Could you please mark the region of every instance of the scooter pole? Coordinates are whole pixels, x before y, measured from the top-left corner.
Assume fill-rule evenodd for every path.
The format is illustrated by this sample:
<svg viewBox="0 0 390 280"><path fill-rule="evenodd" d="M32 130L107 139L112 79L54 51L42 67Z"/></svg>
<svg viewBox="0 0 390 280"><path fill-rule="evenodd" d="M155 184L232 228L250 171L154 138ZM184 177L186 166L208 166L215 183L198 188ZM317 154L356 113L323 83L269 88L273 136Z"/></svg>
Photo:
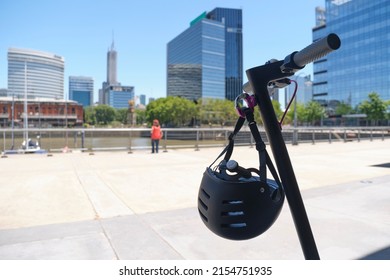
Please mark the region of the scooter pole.
<svg viewBox="0 0 390 280"><path fill-rule="evenodd" d="M281 131L280 125L278 121L269 96L267 86L270 81L275 81L290 76L296 71L303 68L307 64L339 48L341 43L339 37L335 34L329 34L328 36L310 45L299 52L295 52L288 56L283 60L270 63L257 67L249 69L246 72L250 86L255 96L270 144L279 173L285 192L286 197L292 214L293 219L305 259L312 260L319 260L320 258L301 195L291 162Z"/></svg>

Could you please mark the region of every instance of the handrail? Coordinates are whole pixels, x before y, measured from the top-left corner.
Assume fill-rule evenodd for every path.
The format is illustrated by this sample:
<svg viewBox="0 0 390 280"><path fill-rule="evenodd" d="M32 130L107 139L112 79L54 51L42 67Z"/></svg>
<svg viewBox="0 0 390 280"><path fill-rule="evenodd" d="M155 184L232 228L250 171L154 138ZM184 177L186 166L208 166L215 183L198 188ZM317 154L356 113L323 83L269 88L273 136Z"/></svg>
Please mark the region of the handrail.
<svg viewBox="0 0 390 280"><path fill-rule="evenodd" d="M60 151L66 146L71 149L78 150L83 150L90 149L96 151L142 150L149 149L150 145L149 137L150 129L146 128L49 128L40 129L29 128L28 133L33 140L39 135L42 148L53 150L53 152ZM297 131L298 139L298 143L338 142L361 141L367 140L372 141L376 139L384 140L390 138L390 127L300 127L296 129L291 127L287 127L281 130L286 143L291 143L294 131ZM160 145L165 151L170 149L193 148L196 150L203 148L223 146L227 144L229 132L233 131L231 127L211 128L163 128L164 132L164 138L160 140ZM11 128L0 128L0 150L7 150L11 148L12 144L12 136L14 139L14 148L18 148L23 140L22 135L25 130L21 128L9 129ZM250 135L248 127L244 127L242 131L237 135L237 145L253 145L253 140ZM260 127L260 132L265 134L264 128ZM268 143L266 135L263 140Z"/></svg>

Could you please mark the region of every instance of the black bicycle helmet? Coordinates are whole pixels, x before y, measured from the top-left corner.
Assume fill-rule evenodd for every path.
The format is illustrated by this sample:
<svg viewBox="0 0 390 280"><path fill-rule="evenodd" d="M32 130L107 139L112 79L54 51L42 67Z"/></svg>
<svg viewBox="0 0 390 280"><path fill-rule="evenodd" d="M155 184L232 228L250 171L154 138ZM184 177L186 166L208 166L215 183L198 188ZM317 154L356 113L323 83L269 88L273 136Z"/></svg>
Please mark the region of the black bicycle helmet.
<svg viewBox="0 0 390 280"><path fill-rule="evenodd" d="M230 160L234 144L234 137L238 132L242 125L245 119L241 118L237 122L235 130L229 137L229 144L214 162L207 168L203 175L198 194L198 208L200 216L206 227L216 234L224 238L235 240L243 240L255 237L263 233L270 228L278 217L281 211L285 197L283 188L277 176L276 171L266 151L255 122L249 123L250 128L256 142L256 147L259 153L260 163L260 169L250 168L246 169L238 165L236 161ZM275 180L266 179L266 166L267 165ZM216 167L212 168L212 165L224 154L226 154L224 158ZM252 118L254 113L246 112Z"/></svg>

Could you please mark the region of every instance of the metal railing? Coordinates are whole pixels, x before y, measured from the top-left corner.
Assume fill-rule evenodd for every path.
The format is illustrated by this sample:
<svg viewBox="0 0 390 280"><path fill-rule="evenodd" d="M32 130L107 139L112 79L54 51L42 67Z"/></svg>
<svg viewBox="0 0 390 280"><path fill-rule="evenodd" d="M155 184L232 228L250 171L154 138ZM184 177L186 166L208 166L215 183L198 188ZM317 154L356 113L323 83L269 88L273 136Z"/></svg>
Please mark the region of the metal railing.
<svg viewBox="0 0 390 280"><path fill-rule="evenodd" d="M38 141L41 148L51 152L60 152L72 150L87 151L110 151L127 150L127 151L151 149L150 134L150 128L95 128L87 129L83 128L69 129L37 129L31 128L27 130L28 137L34 141ZM284 139L287 144L292 144L294 132L297 134L297 143L307 143L328 142L369 141L390 139L390 127L331 127L301 127L296 129L292 128L283 128L282 133ZM197 150L201 148L223 146L227 144L229 135L232 130L231 126L222 128L163 128L164 135L160 142L160 150L166 151L170 149L191 148ZM0 149L3 151L15 150L20 149L25 137L26 130L22 129L0 129ZM245 125L235 138L236 145L254 145L254 141L248 127ZM259 129L265 143L268 144L268 140L264 128Z"/></svg>

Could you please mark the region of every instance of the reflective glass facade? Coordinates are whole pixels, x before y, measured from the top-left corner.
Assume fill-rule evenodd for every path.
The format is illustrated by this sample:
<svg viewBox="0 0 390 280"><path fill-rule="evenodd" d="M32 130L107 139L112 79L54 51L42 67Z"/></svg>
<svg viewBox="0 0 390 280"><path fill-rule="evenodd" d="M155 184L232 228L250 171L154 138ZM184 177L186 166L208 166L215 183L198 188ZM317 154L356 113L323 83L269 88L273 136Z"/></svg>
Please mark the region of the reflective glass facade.
<svg viewBox="0 0 390 280"><path fill-rule="evenodd" d="M330 54L326 58L315 63L313 69L314 73L313 98L324 102L330 107L342 102L348 103L354 107L368 98L368 93L377 92L383 100L390 100L390 0L325 0L325 10L326 24L313 28L313 39L315 40L329 33L336 33L341 38L341 48Z"/></svg>
<svg viewBox="0 0 390 280"><path fill-rule="evenodd" d="M207 18L221 22L225 25L225 67L226 71L225 76L225 97L230 100L234 100L238 95L242 93L243 77L243 62L242 17L242 9L237 9L217 8L207 14Z"/></svg>
<svg viewBox="0 0 390 280"><path fill-rule="evenodd" d="M168 43L167 50L167 96L181 96L192 100L196 100L200 98L206 98L233 99L242 92L242 76L243 72L242 61L242 17L241 10L217 8L208 14L203 14L192 22L189 28Z"/></svg>
<svg viewBox="0 0 390 280"><path fill-rule="evenodd" d="M64 99L64 58L60 56L46 52L22 49L10 48L8 51L8 90L9 95L24 96L26 89L28 98L33 98L37 97L59 99Z"/></svg>
<svg viewBox="0 0 390 280"><path fill-rule="evenodd" d="M72 100L76 101L84 106L84 107L93 105L94 82L91 77L74 76L70 76L69 79L69 99Z"/></svg>
<svg viewBox="0 0 390 280"><path fill-rule="evenodd" d="M129 102L130 100L134 100L134 87L130 86L111 86L106 90L108 90L106 95L107 99L107 104L113 107L113 108L120 109L128 108L129 106Z"/></svg>

